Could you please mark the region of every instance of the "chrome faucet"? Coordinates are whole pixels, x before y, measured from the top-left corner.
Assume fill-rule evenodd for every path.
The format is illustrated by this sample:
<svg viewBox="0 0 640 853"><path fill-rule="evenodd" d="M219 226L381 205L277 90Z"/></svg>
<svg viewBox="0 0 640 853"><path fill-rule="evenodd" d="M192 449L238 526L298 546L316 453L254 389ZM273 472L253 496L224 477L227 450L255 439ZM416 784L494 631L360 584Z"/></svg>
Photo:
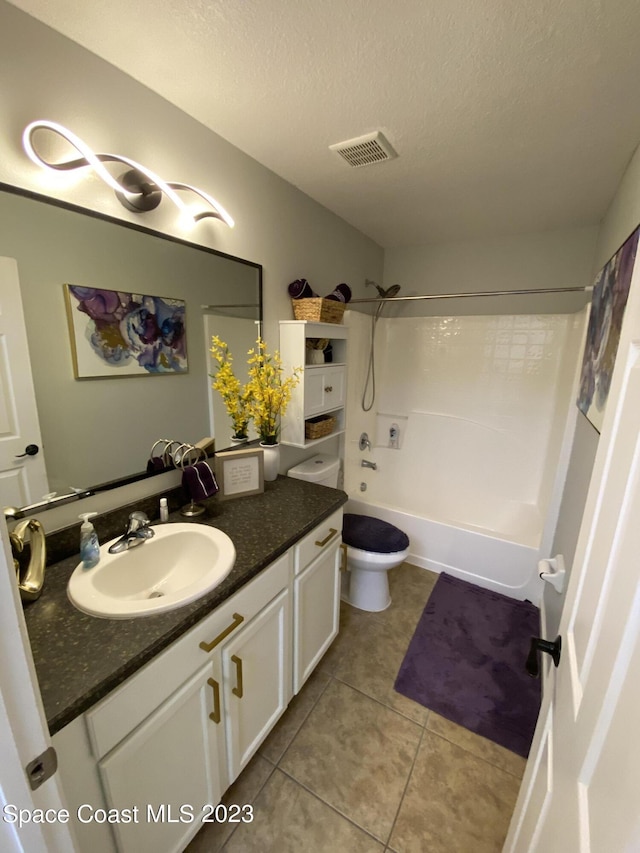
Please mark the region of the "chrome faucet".
<svg viewBox="0 0 640 853"><path fill-rule="evenodd" d="M364 459L362 459L361 463L361 467L373 469L371 470L377 470L377 463Z"/></svg>
<svg viewBox="0 0 640 853"><path fill-rule="evenodd" d="M114 554L124 551L142 544L155 535L155 531L150 526L150 522L147 516L144 512L137 511L130 514L126 531L118 540L109 547L108 552Z"/></svg>
<svg viewBox="0 0 640 853"><path fill-rule="evenodd" d="M9 535L14 557L14 563L21 599L25 601L33 601L39 597L43 589L46 561L46 538L43 526L36 518L19 520ZM15 556L24 550L25 542L25 535L28 529L30 536L30 559L26 571L21 575L19 563ZM6 508L4 514L8 520L16 517L14 508Z"/></svg>

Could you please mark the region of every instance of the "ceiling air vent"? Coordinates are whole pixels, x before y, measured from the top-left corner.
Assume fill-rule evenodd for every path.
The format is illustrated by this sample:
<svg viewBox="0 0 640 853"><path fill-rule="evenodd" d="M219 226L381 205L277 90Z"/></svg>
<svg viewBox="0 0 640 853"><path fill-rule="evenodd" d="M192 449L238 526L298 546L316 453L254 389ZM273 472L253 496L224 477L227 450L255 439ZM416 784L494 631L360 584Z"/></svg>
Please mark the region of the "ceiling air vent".
<svg viewBox="0 0 640 853"><path fill-rule="evenodd" d="M398 155L380 131L377 131L366 135L329 146L330 150L334 151L352 167L357 167L396 158Z"/></svg>

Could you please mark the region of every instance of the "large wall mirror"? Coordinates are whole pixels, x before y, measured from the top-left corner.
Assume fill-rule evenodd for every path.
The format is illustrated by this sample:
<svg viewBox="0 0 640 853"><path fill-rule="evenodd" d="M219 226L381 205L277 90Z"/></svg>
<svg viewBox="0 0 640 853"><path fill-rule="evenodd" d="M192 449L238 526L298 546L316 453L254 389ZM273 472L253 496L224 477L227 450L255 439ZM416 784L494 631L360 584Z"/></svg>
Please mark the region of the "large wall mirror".
<svg viewBox="0 0 640 853"><path fill-rule="evenodd" d="M262 318L262 266L99 215L0 184L0 256L16 259L49 491L62 494L74 489L93 489L144 473L153 443L162 437L192 443L213 435L218 449L229 445L231 423L210 388L212 367L207 354L212 333L233 341L233 352L246 351L256 342ZM64 288L67 284L183 300L185 305L188 372L174 374L114 375L104 378L75 378ZM2 494L1 504L21 504L40 499L42 495ZM20 375L10 380L20 383Z"/></svg>

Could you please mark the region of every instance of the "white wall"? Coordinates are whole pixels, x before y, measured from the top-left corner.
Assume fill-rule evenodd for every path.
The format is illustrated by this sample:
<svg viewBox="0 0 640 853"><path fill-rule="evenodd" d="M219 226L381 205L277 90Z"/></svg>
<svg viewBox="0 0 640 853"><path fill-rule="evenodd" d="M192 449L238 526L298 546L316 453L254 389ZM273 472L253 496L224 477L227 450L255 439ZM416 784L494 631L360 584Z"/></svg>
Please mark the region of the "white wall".
<svg viewBox="0 0 640 853"><path fill-rule="evenodd" d="M582 414L578 414L574 439L555 537L549 556L563 554L568 572L570 574L599 437L596 430ZM598 232L592 278L602 268L640 223L640 146L634 153ZM565 595L559 595L550 587L545 589L544 599L547 618L547 635L552 638L557 631Z"/></svg>
<svg viewBox="0 0 640 853"><path fill-rule="evenodd" d="M209 130L131 78L14 7L0 0L0 76L3 92L0 113L0 181L59 198L126 220L130 220L264 265L264 335L271 349L278 345L278 320L293 317L286 289L291 280L305 276L319 294L330 293L338 282L348 282L356 295L365 296L364 280L382 278L383 251L377 244ZM237 225L231 230L222 224L205 220L186 233L179 228L173 206L163 202L157 210L139 217L125 210L99 179L90 176L73 178L47 175L28 160L21 147L22 130L29 122L42 117L66 125L98 151L120 153L151 167L166 179L192 183L213 195L233 216ZM113 493L114 502L123 503L123 496Z"/></svg>
<svg viewBox="0 0 640 853"><path fill-rule="evenodd" d="M596 274L615 253L640 223L640 145L634 153L598 231L593 273Z"/></svg>
<svg viewBox="0 0 640 853"><path fill-rule="evenodd" d="M366 366L370 328L369 320L350 313L350 348L359 355L350 369L348 453L346 472L348 494L433 519L487 529L537 548L557 466L580 339L573 328L582 321L574 315L508 315L494 316L379 319L377 327L377 397L372 413L363 413L360 402ZM360 430L368 431L374 444L372 452L356 450ZM400 429L399 449L389 447L389 429L395 423ZM361 468L363 457L378 463L376 471ZM359 483L367 482L367 492L359 493Z"/></svg>
<svg viewBox="0 0 640 853"><path fill-rule="evenodd" d="M597 228L587 227L481 240L456 242L408 248L390 249L385 252L384 283L388 286L398 282L402 288L400 295L517 290L569 287L583 287L592 283L592 270ZM543 314L576 312L585 304L585 297L574 294L552 294L548 295L451 299L410 304L400 309L402 316L433 314L449 315Z"/></svg>

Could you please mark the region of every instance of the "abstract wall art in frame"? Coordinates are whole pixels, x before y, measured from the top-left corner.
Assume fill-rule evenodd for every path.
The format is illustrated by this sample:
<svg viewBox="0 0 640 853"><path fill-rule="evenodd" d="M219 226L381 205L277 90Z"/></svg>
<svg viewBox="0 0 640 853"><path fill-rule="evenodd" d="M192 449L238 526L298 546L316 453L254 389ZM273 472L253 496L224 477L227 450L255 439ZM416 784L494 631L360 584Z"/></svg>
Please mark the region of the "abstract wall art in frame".
<svg viewBox="0 0 640 853"><path fill-rule="evenodd" d="M67 284L64 288L65 292L75 379L187 373L188 369L186 334L185 301L177 299Z"/></svg>
<svg viewBox="0 0 640 853"><path fill-rule="evenodd" d="M600 433L601 432L619 341L621 328L635 262L640 232L638 227L600 272L595 279L577 403L579 409Z"/></svg>

